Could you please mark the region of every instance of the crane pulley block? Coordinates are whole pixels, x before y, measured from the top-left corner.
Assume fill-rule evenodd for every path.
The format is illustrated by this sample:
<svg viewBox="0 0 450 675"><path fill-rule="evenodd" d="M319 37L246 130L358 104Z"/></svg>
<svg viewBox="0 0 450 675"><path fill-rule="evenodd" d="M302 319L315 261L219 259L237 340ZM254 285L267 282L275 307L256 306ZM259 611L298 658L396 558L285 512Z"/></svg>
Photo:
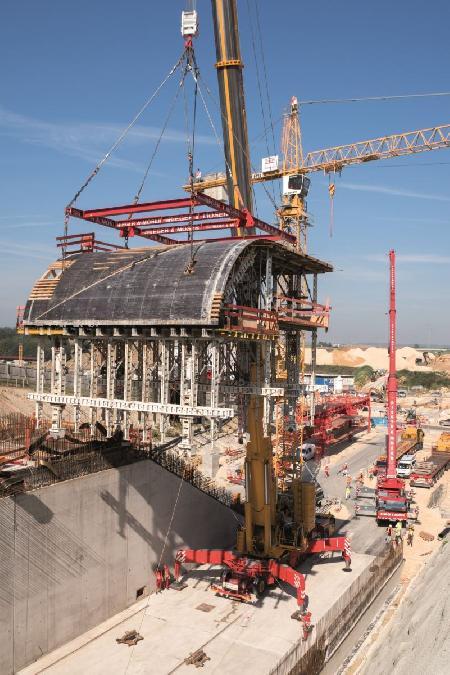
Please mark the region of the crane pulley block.
<svg viewBox="0 0 450 675"><path fill-rule="evenodd" d="M194 10L190 11L182 11L181 29L181 33L183 37L196 37L198 34L198 25L197 12Z"/></svg>

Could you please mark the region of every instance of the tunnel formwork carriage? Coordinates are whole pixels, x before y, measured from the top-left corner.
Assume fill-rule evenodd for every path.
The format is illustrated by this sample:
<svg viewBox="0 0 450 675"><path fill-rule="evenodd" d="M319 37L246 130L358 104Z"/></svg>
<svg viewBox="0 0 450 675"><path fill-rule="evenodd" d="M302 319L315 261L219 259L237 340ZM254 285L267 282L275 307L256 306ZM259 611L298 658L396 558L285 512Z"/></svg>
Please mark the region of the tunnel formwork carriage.
<svg viewBox="0 0 450 675"><path fill-rule="evenodd" d="M317 304L317 275L333 270L331 266L313 257L296 253L290 246L267 238L222 240L100 252L78 253L52 264L35 284L23 312L19 330L38 337L38 366L37 389L31 396L36 402L37 420L41 417L44 402L52 405L54 434L62 433L64 407L72 406L75 431L86 418L91 425L102 419L109 436L119 427L127 439L132 422L144 443L156 423L162 443L166 438L169 418L176 415L181 422L182 447L191 452L194 420L207 422L214 437L219 421L238 416L240 433L245 432L245 398L257 389L264 396L266 425L270 423L274 397L286 397L293 416L300 391L299 373L300 331L316 331L328 326L329 306ZM51 342L51 377L44 378L46 340ZM260 365L257 385L250 383L250 365L255 359Z"/></svg>

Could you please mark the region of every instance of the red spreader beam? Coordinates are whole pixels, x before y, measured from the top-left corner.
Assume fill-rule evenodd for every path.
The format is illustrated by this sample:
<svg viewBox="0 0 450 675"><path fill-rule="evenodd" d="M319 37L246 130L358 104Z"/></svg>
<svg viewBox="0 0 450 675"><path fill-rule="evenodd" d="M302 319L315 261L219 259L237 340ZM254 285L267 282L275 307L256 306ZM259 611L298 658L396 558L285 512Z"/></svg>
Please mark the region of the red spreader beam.
<svg viewBox="0 0 450 675"><path fill-rule="evenodd" d="M186 241L170 238L164 235L191 232L204 232L214 230L230 230L237 234L238 229L244 233L242 238L246 238L245 232L255 227L266 234L256 235L265 238L267 235L295 244L296 238L291 234L254 217L247 209L240 210L202 193L196 193L186 198L126 205L92 210L83 210L71 207L66 210L67 215L113 229L125 238L138 236L168 245L183 243ZM161 212L155 215L133 218L134 214L154 213ZM212 210L194 212L198 206L207 207ZM169 210L181 210L179 213L164 214ZM128 215L126 221L118 216Z"/></svg>

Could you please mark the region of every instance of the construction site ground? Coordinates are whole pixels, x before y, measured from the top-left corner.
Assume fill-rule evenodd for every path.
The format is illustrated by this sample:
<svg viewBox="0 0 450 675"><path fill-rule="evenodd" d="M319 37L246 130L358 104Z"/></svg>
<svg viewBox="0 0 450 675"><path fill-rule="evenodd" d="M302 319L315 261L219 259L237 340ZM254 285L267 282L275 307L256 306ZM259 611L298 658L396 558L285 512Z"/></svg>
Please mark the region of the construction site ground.
<svg viewBox="0 0 450 675"><path fill-rule="evenodd" d="M28 667L22 673L82 673L125 672L129 662L128 673L168 673L192 667L183 664L190 652L202 648L211 659L204 666L212 672L233 672L242 668L246 654L255 666L254 670L244 668L244 672L268 672L300 637L300 625L289 618L297 605L289 587L276 587L266 598L251 605L242 605L215 596L207 589L214 575L207 567L194 571L188 581L188 588L181 592L172 590L152 596ZM416 498L420 511L413 546L404 546L404 560L393 596L353 655L349 664L338 672L350 675L378 675L387 672L412 673L422 657L413 658L415 651L404 646L398 652L398 663L393 661L393 650L382 650L385 631L394 631L404 643L410 645L410 636L404 633L403 618L405 611L410 618L415 644L420 642L421 626L434 626L438 640L445 626L444 586L436 583L424 585L430 568L444 577L449 552L440 554L442 545L437 538L450 516L450 473L447 472L432 490L416 489ZM353 552L353 573L343 573L341 561L319 561L307 575L307 590L315 622L346 588L355 575L367 566L386 544L384 530L376 525L374 518L355 516L355 479L362 471L365 485L374 488L375 481L369 479L368 469L384 450L386 428L378 428L362 434L353 443L332 447L324 461L305 463L305 472L316 475L328 498L338 498L339 502L331 507L339 529L350 535ZM226 448L239 448L232 423L228 432L224 427L217 441L216 451L220 452L221 462L218 476L220 484L227 485L226 470L242 463L242 459L227 461ZM144 639L131 649L114 641L126 631L134 628L140 631ZM419 459L427 455L443 429L430 424L426 431L424 450L417 455ZM417 401L418 412L437 409L429 396L421 396ZM346 478L340 470L347 463L352 489L350 499L345 499ZM201 454L208 452L207 434L199 437ZM423 645L423 653L434 659L433 642L430 636L430 645ZM196 608L203 603L214 606L209 613ZM431 535L431 541L420 536L421 531ZM14 394L18 399L25 398L23 390ZM425 590L417 591L422 587L427 589L427 603L423 602ZM361 634L355 633L354 642L361 640ZM329 467L329 477L323 469L327 463ZM239 486L228 484L231 489L239 490ZM433 671L438 675L443 671L436 667ZM347 653L355 646L350 644Z"/></svg>
<svg viewBox="0 0 450 675"><path fill-rule="evenodd" d="M164 675L175 672L192 672L192 666L183 662L192 652L202 649L210 659L205 665L205 672L234 674L239 672L257 675L269 672L301 638L301 624L290 617L297 607L294 590L283 584L278 585L262 599L249 604L242 604L215 595L209 588L210 582L217 579L217 568L202 565L187 577L188 587L181 591L171 589L152 595L145 601L116 616L93 630L20 671L22 675L32 675L43 672L53 675L75 675L117 673ZM372 561L374 556L355 554L352 560L352 572L346 573L340 557L316 562L312 569L306 564L303 571L307 574L306 584L313 621L318 621ZM134 648L116 642L125 632L136 629L143 638Z"/></svg>
<svg viewBox="0 0 450 675"><path fill-rule="evenodd" d="M212 567L201 566L187 577L188 588L182 591L169 590L153 595L22 671L24 675L42 672L55 674L98 673L157 673L188 672L193 667L184 664L184 658L201 648L212 659L205 664L207 671L217 673L260 673L269 672L301 638L301 625L290 617L297 607L294 590L283 584L277 585L261 600L245 605L215 596L209 589L210 582L218 578ZM317 622L370 564L385 545L383 532L372 519L352 519L353 510L350 503L336 508L337 528L352 535L352 572L346 573L339 557L305 562L302 569L306 575L306 585L313 622ZM327 494L343 497L346 480L336 472L344 456L355 471L370 464L380 452L384 441L383 432L372 432L330 459L333 467L327 483L319 471L319 477ZM130 649L114 641L127 631L137 629L144 639ZM203 603L213 607L207 612L198 609Z"/></svg>

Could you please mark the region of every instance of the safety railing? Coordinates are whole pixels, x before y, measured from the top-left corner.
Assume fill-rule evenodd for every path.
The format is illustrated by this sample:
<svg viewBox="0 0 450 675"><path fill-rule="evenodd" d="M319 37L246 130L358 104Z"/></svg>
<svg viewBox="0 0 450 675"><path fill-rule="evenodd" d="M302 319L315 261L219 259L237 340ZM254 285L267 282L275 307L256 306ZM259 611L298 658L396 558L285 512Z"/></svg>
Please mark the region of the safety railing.
<svg viewBox="0 0 450 675"><path fill-rule="evenodd" d="M93 231L89 233L85 233L70 235L56 237L57 243L57 247L63 249L67 255L72 255L78 253L107 252L125 249L125 247L97 240Z"/></svg>
<svg viewBox="0 0 450 675"><path fill-rule="evenodd" d="M303 326L306 328L328 328L329 324L329 316L331 307L328 304L324 305L297 298L293 298L282 295L275 295L275 307L279 323L289 323Z"/></svg>
<svg viewBox="0 0 450 675"><path fill-rule="evenodd" d="M224 313L224 324L223 329L227 331L272 337L278 336L279 332L277 314L273 311L246 306L229 304L225 306Z"/></svg>

